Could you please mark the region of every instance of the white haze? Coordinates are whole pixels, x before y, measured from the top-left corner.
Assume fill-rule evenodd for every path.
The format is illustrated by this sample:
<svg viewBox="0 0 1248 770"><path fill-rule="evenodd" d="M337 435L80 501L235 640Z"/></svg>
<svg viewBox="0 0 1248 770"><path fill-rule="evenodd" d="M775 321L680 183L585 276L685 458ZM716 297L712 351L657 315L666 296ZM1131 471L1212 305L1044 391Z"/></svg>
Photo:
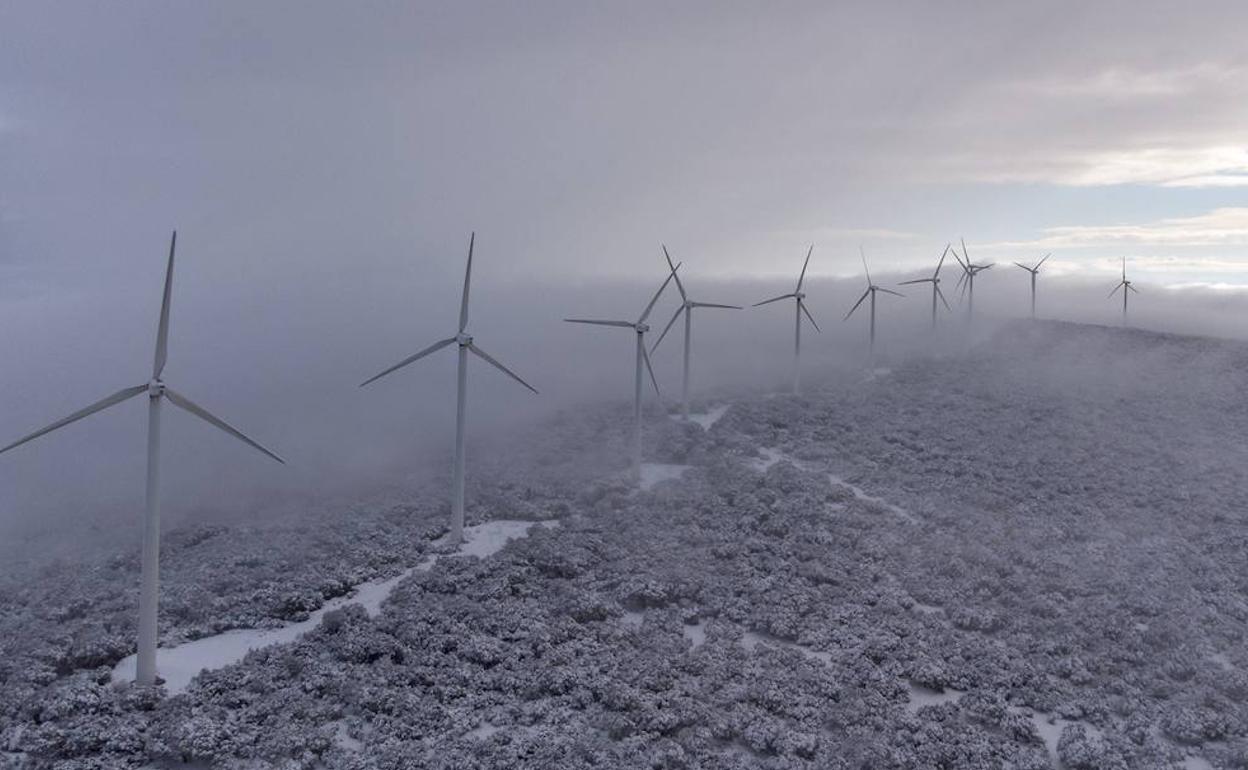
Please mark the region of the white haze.
<svg viewBox="0 0 1248 770"><path fill-rule="evenodd" d="M345 273L335 282L316 274L290 274L285 280L254 283L196 260L193 240L184 237L175 284L168 382L283 455L290 465L282 467L178 410L166 411L164 500L169 522L275 517L375 498L447 473L454 417L454 351L444 350L361 390L357 383L431 342L453 334L458 306L463 254L430 257L439 270L418 270L418 262L386 272ZM635 318L663 276L662 258L654 248L650 283L506 283L498 279L492 244L484 237L479 242L470 327L480 345L533 383L542 393L535 397L474 358L470 363L470 452L487 451L492 434L530 429L559 409L629 404L632 394L633 354L631 331L563 324L563 316ZM107 300L96 294L15 301L0 306L0 326L24 332L0 338L3 360L25 362L0 383L0 437L11 440L124 386L146 381L150 368L163 258L155 248L148 269ZM142 500L146 414L140 398L7 453L0 464L0 536L10 544L86 537L119 545L137 539ZM729 397L742 389L784 387L791 367L793 313L791 303L737 311L698 310L694 322L694 391ZM863 366L867 331L866 304L848 322L841 319L863 288L862 279L830 279L814 274L808 281L810 307L824 332L804 331L804 363L812 386L829 367ZM1244 337L1248 298L1244 293L1168 289L1142 284L1132 299L1131 324L1171 332ZM880 365L930 352L928 288L908 286L905 299L881 295L878 302ZM1108 325L1120 323L1120 302L1105 298L1110 285L1040 277L1040 316ZM1000 264L977 279L977 334L1027 311L1026 274ZM723 281L691 260L682 271L694 298L745 305L792 289L790 281ZM673 404L679 393L681 330L679 322L653 359L667 400ZM946 267L944 286L955 312L940 311L942 350L956 352L968 338L954 287L956 271ZM676 291L670 287L650 319L657 335L676 308ZM876 282L887 285L911 276L876 272ZM785 260L798 268L801 249Z"/></svg>

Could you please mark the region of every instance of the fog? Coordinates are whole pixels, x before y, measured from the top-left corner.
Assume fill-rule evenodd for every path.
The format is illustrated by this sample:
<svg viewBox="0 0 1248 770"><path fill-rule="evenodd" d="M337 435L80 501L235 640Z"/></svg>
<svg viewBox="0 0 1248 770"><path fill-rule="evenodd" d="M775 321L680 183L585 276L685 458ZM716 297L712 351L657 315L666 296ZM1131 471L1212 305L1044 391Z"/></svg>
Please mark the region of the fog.
<svg viewBox="0 0 1248 770"><path fill-rule="evenodd" d="M274 518L386 498L448 473L454 426L455 354L446 349L361 389L361 381L455 330L465 243L375 270L343 268L332 281L320 270L271 281L223 270L198 257L193 233L182 233L175 279L168 383L285 457L283 467L177 409L166 411L163 490L168 522ZM478 236L469 330L479 345L541 390L536 397L474 357L469 368L469 484L474 454L491 451L490 437L534 431L557 410L625 406L632 398L633 342L630 330L565 324L564 316L635 319L665 275L660 250L650 248L651 282L502 281L496 266L501 248L485 232ZM161 245L153 243L148 268L106 295L87 291L6 302L0 324L24 333L3 337L3 359L20 363L0 385L0 436L15 439L115 390L148 379L164 263ZM138 539L147 415L140 398L7 453L0 467L4 537L10 544L84 538L116 545ZM1001 264L977 278L976 321L968 328L953 266L944 269L944 289L955 309L939 311L936 347L929 329L930 295L927 285L900 287L906 298L879 295L877 366L894 366L915 355L958 355L1004 319L1021 317L1028 307L1027 275ZM787 388L792 358L792 305L778 303L742 310L698 309L693 324L693 388L695 397ZM865 278L832 279L815 272L853 260L816 251L807 285L809 307L823 332L804 329L803 366L812 389L831 373L866 367L867 305L846 322L843 317L865 286ZM1143 283L1131 298L1131 325L1176 333L1242 337L1248 297L1241 293L1167 289ZM1121 322L1119 300L1105 298L1113 284L1042 277L1038 289L1040 317L1113 325ZM694 299L744 305L792 290L792 281L722 280L691 256L681 273ZM667 406L679 399L682 328L678 321L653 358ZM670 286L651 315L652 342L678 308L678 293ZM886 286L914 276L877 270L874 279ZM796 273L802 256L800 248L785 256Z"/></svg>
<svg viewBox="0 0 1248 770"><path fill-rule="evenodd" d="M591 7L571 3L384 5L366 13L327 4L139 3L123 7L11 5L0 8L0 171L0 440L17 437L148 375L168 230L180 229L168 382L289 459L282 468L176 410L166 420L165 502L168 519L272 516L390 493L446 471L454 406L454 352L444 351L361 391L359 381L452 331L468 233L479 233L472 327L481 345L543 391L535 398L475 360L471 363L470 436L476 453L496 431L526 431L560 408L628 402L633 354L626 331L563 325L563 316L635 317L663 275L659 243L670 245L696 298L745 304L789 290L807 244L815 241L809 304L824 333L806 335L808 377L863 361L866 313L840 321L861 288L857 247L863 244L881 283L919 275L949 241L965 235L978 259L1001 262L977 281L980 328L1026 308L1026 276L1007 262L1057 252L1040 284L1041 316L1116 325L1119 305L1105 298L1121 255L1133 258L1132 324L1180 333L1243 336L1245 293L1174 288L1175 283L1241 285L1248 231L1234 191L1242 181L1243 62L1236 4L1208 4L1206 13L1174 14L1168 4L1113 3L1026 8L790 4L780 9L733 3ZM141 398L0 457L0 538L137 538L145 423ZM699 311L694 326L696 391L775 387L788 378L793 310L780 303L739 312ZM879 298L881 360L927 351L925 286L913 286L905 299ZM655 359L666 397L679 388L679 328ZM652 323L667 323L675 293L667 293Z"/></svg>

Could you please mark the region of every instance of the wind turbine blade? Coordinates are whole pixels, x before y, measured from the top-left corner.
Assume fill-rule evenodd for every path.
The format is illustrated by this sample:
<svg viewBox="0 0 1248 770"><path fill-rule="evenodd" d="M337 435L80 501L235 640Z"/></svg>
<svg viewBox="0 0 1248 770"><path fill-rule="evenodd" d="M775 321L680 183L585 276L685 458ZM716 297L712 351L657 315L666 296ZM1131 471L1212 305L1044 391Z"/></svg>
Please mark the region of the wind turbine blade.
<svg viewBox="0 0 1248 770"><path fill-rule="evenodd" d="M798 299L798 305L801 310L806 316L816 331L822 333L820 328L807 308L804 302Z"/></svg>
<svg viewBox="0 0 1248 770"><path fill-rule="evenodd" d="M965 244L964 238L960 238L960 242L963 250L962 254L968 265L972 263L969 257L969 252Z"/></svg>
<svg viewBox="0 0 1248 770"><path fill-rule="evenodd" d="M650 361L649 355L643 345L641 349L644 363L648 372L657 397L662 401L662 397L656 377Z"/></svg>
<svg viewBox="0 0 1248 770"><path fill-rule="evenodd" d="M1022 264L1015 261L1013 264L1029 272L1032 272L1033 269L1027 266Z"/></svg>
<svg viewBox="0 0 1248 770"><path fill-rule="evenodd" d="M797 286L794 293L800 293L811 255L813 252L813 242L809 249L802 268Z"/></svg>
<svg viewBox="0 0 1248 770"><path fill-rule="evenodd" d="M285 464L284 460L276 454L245 435L235 428L175 391L166 387L165 394L173 404L198 417L280 463Z"/></svg>
<svg viewBox="0 0 1248 770"><path fill-rule="evenodd" d="M947 256L951 249L951 244L947 244L944 251L938 263L938 266L932 278L938 278L940 271Z"/></svg>
<svg viewBox="0 0 1248 770"><path fill-rule="evenodd" d="M1126 288L1133 292L1138 293L1139 293L1137 289L1135 288L1133 284L1128 283L1127 285L1126 283Z"/></svg>
<svg viewBox="0 0 1248 770"><path fill-rule="evenodd" d="M962 289L967 280L969 273L964 271L959 277L958 281L955 285L955 289Z"/></svg>
<svg viewBox="0 0 1248 770"><path fill-rule="evenodd" d="M745 309L741 306L726 304L712 303L698 302L694 302L691 304L695 307L719 308L726 309Z"/></svg>
<svg viewBox="0 0 1248 770"><path fill-rule="evenodd" d="M148 388L147 383L119 391L76 412L1 449L1 454L51 432L145 392Z"/></svg>
<svg viewBox="0 0 1248 770"><path fill-rule="evenodd" d="M687 301L687 295L683 287L683 285L679 277L676 273L676 268L673 264L667 249L665 245L663 245L663 251L671 272L675 279L678 290L682 298L682 300Z"/></svg>
<svg viewBox="0 0 1248 770"><path fill-rule="evenodd" d="M885 288L881 287L877 287L878 291L894 295L900 297L904 297L905 295L901 293Z"/></svg>
<svg viewBox="0 0 1248 770"><path fill-rule="evenodd" d="M651 353L655 350L680 316L682 312L687 312L687 307L682 304L678 309L664 329L662 333L651 348Z"/></svg>
<svg viewBox="0 0 1248 770"><path fill-rule="evenodd" d="M1122 259L1122 278L1125 283L1126 278L1125 269L1125 255Z"/></svg>
<svg viewBox="0 0 1248 770"><path fill-rule="evenodd" d="M457 338L452 337L440 341L403 360L362 383L360 387L366 386L377 380L430 354L455 342Z"/></svg>
<svg viewBox="0 0 1248 770"><path fill-rule="evenodd" d="M962 258L958 254L957 250L951 250L951 252L962 269L964 273L969 272L968 263L964 262Z"/></svg>
<svg viewBox="0 0 1248 770"><path fill-rule="evenodd" d="M637 324L627 321L603 320L566 318L565 322L584 324L600 325L617 327L634 328Z"/></svg>
<svg viewBox="0 0 1248 770"><path fill-rule="evenodd" d="M1121 282L1113 288L1106 298L1114 297L1112 296L1121 288L1126 285L1125 282Z"/></svg>
<svg viewBox="0 0 1248 770"><path fill-rule="evenodd" d="M667 277L648 305L645 310L636 323L640 324L644 323L647 318L668 284L678 274L676 272L683 263L678 263L669 273Z"/></svg>
<svg viewBox="0 0 1248 770"><path fill-rule="evenodd" d="M908 285L921 283L928 282L934 282L934 278L920 278L922 279L917 279L900 282L899 281L898 285Z"/></svg>
<svg viewBox="0 0 1248 770"><path fill-rule="evenodd" d="M868 266L865 257L865 253L862 246L860 244L860 254L868 282L868 286L874 285L870 275Z"/></svg>
<svg viewBox="0 0 1248 770"><path fill-rule="evenodd" d="M1042 259L1035 267L1034 270L1038 270L1051 255L1051 253L1047 253Z"/></svg>
<svg viewBox="0 0 1248 770"><path fill-rule="evenodd" d="M997 263L989 263L985 265L977 266L980 271L984 270L989 269L995 265Z"/></svg>
<svg viewBox="0 0 1248 770"><path fill-rule="evenodd" d="M936 286L936 292L941 301L949 312L952 312L952 308L951 308L938 284Z"/></svg>
<svg viewBox="0 0 1248 770"><path fill-rule="evenodd" d="M758 303L755 303L751 306L756 307L785 299L796 297L796 293L789 293L772 298Z"/></svg>
<svg viewBox="0 0 1248 770"><path fill-rule="evenodd" d="M153 379L158 379L163 372L167 359L168 336L173 272L176 246L176 229L172 234L160 316L159 320L153 371Z"/></svg>
<svg viewBox="0 0 1248 770"><path fill-rule="evenodd" d="M465 329L468 322L468 311L469 295L473 253L475 241L475 231L473 231L470 237L470 243L464 282L459 323L459 332L462 333Z"/></svg>
<svg viewBox="0 0 1248 770"><path fill-rule="evenodd" d="M537 395L538 391L519 376L475 345L475 342L468 345L469 350L513 379Z"/></svg>
<svg viewBox="0 0 1248 770"><path fill-rule="evenodd" d="M869 288L860 298L854 305L846 315L843 320L847 320L856 310L868 296L871 293Z"/></svg>

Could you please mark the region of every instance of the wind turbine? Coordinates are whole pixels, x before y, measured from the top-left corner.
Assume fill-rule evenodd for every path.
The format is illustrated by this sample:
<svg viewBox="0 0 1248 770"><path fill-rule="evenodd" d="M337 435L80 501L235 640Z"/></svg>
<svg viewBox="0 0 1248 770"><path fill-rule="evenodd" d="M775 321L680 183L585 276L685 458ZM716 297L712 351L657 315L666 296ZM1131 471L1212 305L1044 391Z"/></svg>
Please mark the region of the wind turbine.
<svg viewBox="0 0 1248 770"><path fill-rule="evenodd" d="M714 303L699 302L690 300L672 262L665 246L663 246L664 254L682 299L682 303L658 339L651 348L650 352L653 353L679 317L684 313L684 348L681 409L683 419L689 420L689 402L691 321L693 309L698 307L732 309L744 309L739 306Z"/></svg>
<svg viewBox="0 0 1248 770"><path fill-rule="evenodd" d="M939 273L947 256L951 249L951 247L948 243L938 263L936 270L930 278L923 278L900 282L899 285L907 285L928 282L932 283L932 328L935 329L937 320L937 299L939 299L951 313L952 311L939 286L940 282Z"/></svg>
<svg viewBox="0 0 1248 770"><path fill-rule="evenodd" d="M634 416L634 427L632 439L632 469L635 478L640 479L642 451L641 447L643 366L648 372L657 396L661 397L657 381L645 346L645 335L650 329L646 322L652 310L668 284L672 280L680 266L679 262L674 266L637 321L582 319L568 318L564 321L575 323L630 328L634 330L636 335L636 352Z"/></svg>
<svg viewBox="0 0 1248 770"><path fill-rule="evenodd" d="M156 663L159 571L160 511L159 484L161 407L165 400L231 435L280 463L284 460L181 394L166 386L162 378L166 362L176 238L175 230L171 240L151 378L148 382L121 390L1 449L2 453L96 413L145 393L149 396L148 422L146 501L141 568L141 580L136 681L143 685L156 684Z"/></svg>
<svg viewBox="0 0 1248 770"><path fill-rule="evenodd" d="M1035 319L1036 285L1036 280L1040 266L1051 256L1051 253L1045 255L1035 266L1029 267L1017 262L1013 262L1016 266L1029 272L1030 276L1031 300L1031 318Z"/></svg>
<svg viewBox="0 0 1248 770"><path fill-rule="evenodd" d="M973 317L973 294L974 278L978 273L991 268L996 263L989 263L985 265L976 265L970 261L969 254L963 238L961 242L963 250L963 256L959 257L955 249L953 253L963 270L963 274L960 278L958 284L962 290L962 295L968 298L968 318Z"/></svg>
<svg viewBox="0 0 1248 770"><path fill-rule="evenodd" d="M813 250L812 243L805 260L795 291L754 304L755 307L790 298L795 299L796 309L793 384L793 391L796 395L800 390L800 360L802 315L805 314L807 318L816 331L821 331L806 307L804 301L806 294L801 291L805 273Z"/></svg>
<svg viewBox="0 0 1248 770"><path fill-rule="evenodd" d="M900 297L905 296L897 292L874 284L869 273L865 256L860 246L860 251L867 279L867 289L846 315L843 320L847 321L863 302L870 296L870 334L869 338L870 344L869 351L872 356L874 355L876 316L876 292L883 292Z"/></svg>
<svg viewBox="0 0 1248 770"><path fill-rule="evenodd" d="M1108 295L1110 298L1115 293L1121 289L1123 296L1123 323L1125 326L1127 322L1128 300L1129 291L1138 293L1138 290L1134 288L1133 283L1127 279L1125 269L1125 257L1122 258L1122 279Z"/></svg>
<svg viewBox="0 0 1248 770"><path fill-rule="evenodd" d="M464 509L466 393L468 352L474 354L534 393L539 392L520 377L488 354L475 344L474 337L467 333L469 295L475 235L473 231L470 238L457 335L438 341L363 382L360 387L366 386L391 373L452 344L458 344L456 433L453 466L451 530L449 540L453 546L463 542Z"/></svg>

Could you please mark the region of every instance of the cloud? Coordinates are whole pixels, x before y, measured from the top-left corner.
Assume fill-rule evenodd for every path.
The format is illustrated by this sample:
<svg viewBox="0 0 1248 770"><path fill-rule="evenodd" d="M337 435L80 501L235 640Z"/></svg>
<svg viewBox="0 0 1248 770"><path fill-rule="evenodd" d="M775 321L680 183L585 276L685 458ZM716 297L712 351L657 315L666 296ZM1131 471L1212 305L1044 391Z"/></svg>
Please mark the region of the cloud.
<svg viewBox="0 0 1248 770"><path fill-rule="evenodd" d="M990 245L999 248L1030 247L1048 249L1074 249L1113 246L1217 247L1234 246L1248 246L1248 207L1224 207L1198 216L1169 218L1138 224L1060 226L1047 228L1043 236L1035 240L998 242ZM1242 267L1248 263L1236 262Z"/></svg>

